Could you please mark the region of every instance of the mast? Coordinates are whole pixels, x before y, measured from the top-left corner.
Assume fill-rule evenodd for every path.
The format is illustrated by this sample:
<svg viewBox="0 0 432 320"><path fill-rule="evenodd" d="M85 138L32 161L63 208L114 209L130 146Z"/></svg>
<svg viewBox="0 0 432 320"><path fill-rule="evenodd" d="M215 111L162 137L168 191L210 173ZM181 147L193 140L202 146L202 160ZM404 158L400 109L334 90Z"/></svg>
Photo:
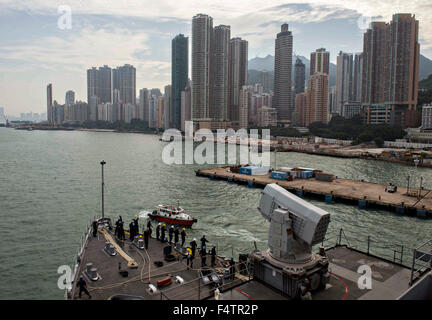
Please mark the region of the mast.
<svg viewBox="0 0 432 320"><path fill-rule="evenodd" d="M107 163L103 160L99 163L101 164L102 172L102 182L101 186L102 190L102 220L104 217L104 165Z"/></svg>

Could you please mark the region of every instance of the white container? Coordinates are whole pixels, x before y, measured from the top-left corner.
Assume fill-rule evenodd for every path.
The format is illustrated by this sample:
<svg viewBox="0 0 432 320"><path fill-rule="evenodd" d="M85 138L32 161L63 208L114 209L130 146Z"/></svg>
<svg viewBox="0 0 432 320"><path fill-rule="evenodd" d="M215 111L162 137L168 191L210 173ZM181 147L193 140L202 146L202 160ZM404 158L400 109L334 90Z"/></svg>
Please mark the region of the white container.
<svg viewBox="0 0 432 320"><path fill-rule="evenodd" d="M251 168L251 175L265 175L269 173L270 167L268 166L263 166L259 167L255 167Z"/></svg>

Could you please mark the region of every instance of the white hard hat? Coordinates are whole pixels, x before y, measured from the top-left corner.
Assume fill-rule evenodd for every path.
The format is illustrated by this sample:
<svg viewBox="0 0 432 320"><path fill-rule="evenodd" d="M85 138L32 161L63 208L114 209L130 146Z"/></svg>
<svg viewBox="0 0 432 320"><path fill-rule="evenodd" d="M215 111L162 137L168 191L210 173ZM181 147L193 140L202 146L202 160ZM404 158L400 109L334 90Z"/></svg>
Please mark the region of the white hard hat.
<svg viewBox="0 0 432 320"><path fill-rule="evenodd" d="M193 238L193 241L196 241L196 238Z"/></svg>

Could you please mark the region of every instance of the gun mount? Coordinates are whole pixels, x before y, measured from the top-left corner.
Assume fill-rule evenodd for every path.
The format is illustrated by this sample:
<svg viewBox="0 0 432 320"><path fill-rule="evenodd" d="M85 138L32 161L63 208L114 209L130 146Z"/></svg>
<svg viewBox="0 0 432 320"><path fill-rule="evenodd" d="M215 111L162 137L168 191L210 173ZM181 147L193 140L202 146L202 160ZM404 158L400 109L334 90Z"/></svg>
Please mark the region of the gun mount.
<svg viewBox="0 0 432 320"><path fill-rule="evenodd" d="M264 218L270 221L269 237L268 242L270 246L267 250L253 253L252 258L254 265L254 277L282 291L292 298L298 297L310 291L325 287L329 277L328 270L328 260L324 253L318 254L312 252L312 246L323 241L330 221L330 214L323 210L292 194L283 188L275 184L268 184L264 190L258 208Z"/></svg>

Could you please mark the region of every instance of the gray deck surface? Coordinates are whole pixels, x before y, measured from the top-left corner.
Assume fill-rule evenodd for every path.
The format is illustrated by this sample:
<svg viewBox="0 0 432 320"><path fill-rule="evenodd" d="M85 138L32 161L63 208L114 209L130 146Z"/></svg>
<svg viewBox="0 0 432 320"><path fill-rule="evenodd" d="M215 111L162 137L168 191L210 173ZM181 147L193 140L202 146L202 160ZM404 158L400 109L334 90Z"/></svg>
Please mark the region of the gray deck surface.
<svg viewBox="0 0 432 320"><path fill-rule="evenodd" d="M106 239L99 232L98 237L89 239L85 253L80 266L79 275L83 274L87 263L92 262L97 269L101 279L93 282L84 276L93 299L107 299L113 295L122 294L141 296L147 299L168 299L191 300L213 298L213 287L209 285L202 285L198 290L198 281L191 281L199 277L198 269L201 265L201 259L197 255L192 269L187 269L185 260L177 260L171 263L163 260L163 249L168 243L163 244L154 238L150 239L148 253L150 260L144 250L139 249L128 241L121 243L124 251L136 260L139 268L133 269L127 268L126 260L118 254L110 257L103 249ZM393 263L369 256L343 246L339 246L326 251L330 262L329 270L331 274L330 281L325 290L313 293L311 299L318 300L395 299L407 289L411 270ZM234 281L223 287L221 299L255 300L274 300L287 299L284 295L260 282L239 276ZM179 276L183 278L186 284L180 285L174 282L155 295L148 292L149 282L156 286L157 281L168 276ZM364 264L370 265L372 272L372 289L359 289L357 283L361 274L357 273L358 267ZM129 272L128 278L122 277L119 273L119 261L123 269ZM163 266L159 268L154 265L154 261L163 261ZM217 268L226 261L219 259ZM75 290L74 299L78 299L78 290ZM207 256L207 265L210 266L210 256ZM84 292L81 299L88 299Z"/></svg>
<svg viewBox="0 0 432 320"><path fill-rule="evenodd" d="M329 270L331 274L330 282L327 285L325 290L312 293L312 300L390 300L395 299L407 289L410 278L410 270L395 264L381 260L350 249L344 246L340 246L327 250L327 254L329 258L330 264ZM234 289L224 293L221 299L233 299L246 300L250 299L263 300L274 300L287 299L283 295L277 292L273 289L257 281L252 281L241 285ZM364 264L371 266L372 274L372 290L358 288L357 282L361 274L357 273L358 267Z"/></svg>
<svg viewBox="0 0 432 320"><path fill-rule="evenodd" d="M202 288L198 289L198 281L188 282L198 278L201 265L201 259L197 250L195 259L193 263L193 268L187 270L186 259L180 259L181 255L173 250L173 252L179 259L173 262L164 261L163 249L168 243L163 243L152 237L149 242L148 257L145 251L139 249L127 239L124 243L117 242L129 256L135 259L138 264L138 268L128 268L126 260L121 255L110 256L103 250L106 240L102 234L98 233L98 236L94 238L90 236L79 270L79 275L83 275L93 299L106 299L117 294L123 294L141 296L147 299L174 299L189 300L204 299L213 295L213 286L200 283ZM171 275L173 280L172 284L163 288L156 294L149 294L148 289L150 283L156 286L157 281ZM92 282L85 274L86 264L90 262L94 264L101 279ZM121 269L129 272L128 277L122 277L119 273L119 263L121 263ZM174 281L176 275L184 279L184 283L181 287ZM223 268L224 259L217 259L216 268ZM227 287L240 284L245 281L237 278ZM163 267L154 266L154 261L163 261ZM210 255L207 255L206 265L210 266ZM78 299L78 290L75 290L74 299ZM87 295L83 292L82 299L88 299ZM185 246L191 240L186 239ZM163 297L159 292L163 290ZM149 277L149 265L150 267L150 280Z"/></svg>

